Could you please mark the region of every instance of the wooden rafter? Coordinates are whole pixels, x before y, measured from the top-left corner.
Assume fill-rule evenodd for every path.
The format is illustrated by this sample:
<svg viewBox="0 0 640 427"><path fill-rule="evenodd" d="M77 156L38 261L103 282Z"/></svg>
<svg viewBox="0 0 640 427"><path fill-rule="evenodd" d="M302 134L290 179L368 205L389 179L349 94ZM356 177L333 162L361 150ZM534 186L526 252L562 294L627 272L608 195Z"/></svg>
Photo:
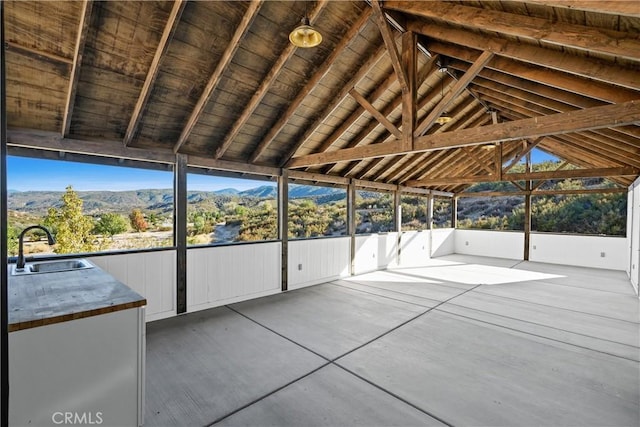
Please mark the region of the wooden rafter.
<svg viewBox="0 0 640 427"><path fill-rule="evenodd" d="M157 77L161 62L167 50L169 44L172 39L186 4L186 0L175 0L156 50L154 57L148 71L142 88L132 114L122 142L126 146L130 144L137 130L141 117L149 98L153 86Z"/></svg>
<svg viewBox="0 0 640 427"><path fill-rule="evenodd" d="M569 135L563 137L568 140L574 140L577 146L593 149L598 155L607 160L616 164L622 164L623 160L632 161L640 155L640 147L634 147L622 142L617 141L613 141L605 137L600 137L597 130L591 130L583 132L575 132ZM546 110L526 104L504 97L499 93L494 93L490 95L485 95L485 99L490 100L493 104L498 105L507 110L512 114L516 112L521 114L521 117L532 118L549 112Z"/></svg>
<svg viewBox="0 0 640 427"><path fill-rule="evenodd" d="M381 33L384 42L390 57L391 63L395 72L403 92L409 91L409 81L405 70L403 69L400 57L392 30L388 22L385 14L381 7L380 0L372 0L371 4L374 13L375 21Z"/></svg>
<svg viewBox="0 0 640 427"><path fill-rule="evenodd" d="M350 80L344 85L340 91L317 118L304 132L303 137L296 138L297 142L293 145L283 157L281 164L282 165L289 161L298 149L314 134L316 130L324 121L328 117L336 110L351 89L357 85L381 59L386 51L385 46L380 46L364 63Z"/></svg>
<svg viewBox="0 0 640 427"><path fill-rule="evenodd" d="M516 155L516 156L508 165L503 168L503 173L507 172L512 168L523 158L535 148L544 138L539 138L534 141L528 142L530 141L524 141L525 143L521 152Z"/></svg>
<svg viewBox="0 0 640 427"><path fill-rule="evenodd" d="M510 173L503 175L502 181L524 181L558 179L577 178L610 177L629 176L636 176L640 173L640 169L628 167L618 167L616 168L603 168L583 169L561 170L538 172ZM494 175L487 175L483 176L464 176L466 177L453 176L441 178L418 180L410 180L404 184L411 187L421 187L445 185L460 184L471 184L481 182L496 182L500 181Z"/></svg>
<svg viewBox="0 0 640 427"><path fill-rule="evenodd" d="M416 139L414 150L403 150L398 140L324 153L312 154L294 158L288 163L288 167L293 168L321 164L422 151L426 151L471 145L477 145L526 138L536 138L540 136L552 135L608 127L613 127L636 123L640 120L640 100L621 104L609 105L574 111L567 113L562 113L536 118L485 126L481 129L466 129L455 132L448 132L437 135L427 135Z"/></svg>
<svg viewBox="0 0 640 427"><path fill-rule="evenodd" d="M432 41L427 45L429 49L433 49L431 43L436 42L435 46L440 46L441 42L448 44L453 43L476 50L490 49L500 56L572 74L631 89L637 88L637 82L634 78L634 70L621 67L599 59L569 55L560 51L556 51L526 44L508 41L494 37L478 34L463 29L451 28L435 24L428 26L420 22L410 21L407 27L420 34L428 34Z"/></svg>
<svg viewBox="0 0 640 427"><path fill-rule="evenodd" d="M377 127L378 123L373 120L353 138L349 142L344 148L351 148L356 146ZM416 86L420 86L428 76L430 74L435 70L437 59L437 55L429 60L420 70L418 73ZM386 116L392 113L402 102L402 95L396 97L382 109L381 113ZM433 93L432 93L420 101L416 107L417 111L433 99ZM317 151L322 152L326 151L330 145L328 145L326 140ZM384 92L377 89L372 95L372 99L376 99L384 93ZM326 166L325 173L331 172L335 164ZM357 161L349 167L352 169L357 166ZM396 76L392 72L391 76ZM364 111L364 107L360 110ZM346 129L342 131L343 133Z"/></svg>
<svg viewBox="0 0 640 427"><path fill-rule="evenodd" d="M276 60L265 77L261 81L260 85L240 115L233 124L230 130L225 136L221 143L217 148L214 157L221 158L249 119L276 81L286 63L293 55L296 49L295 45L288 43ZM324 8L329 0L319 0L309 14L310 21L313 22Z"/></svg>
<svg viewBox="0 0 640 427"><path fill-rule="evenodd" d="M525 3L534 3L556 8L565 8L571 10L579 10L587 12L592 12L604 14L621 15L636 17L640 17L640 9L634 1L606 0L564 0L560 1L542 0L513 0Z"/></svg>
<svg viewBox="0 0 640 427"><path fill-rule="evenodd" d="M370 9L365 9L358 19L347 32L333 50L329 56L289 104L287 109L279 118L276 123L271 126L268 133L260 142L249 158L249 163L254 163L265 151L284 127L306 97L314 89L317 84L329 71L334 62L342 52L351 42L356 37L360 30L367 22L371 13Z"/></svg>
<svg viewBox="0 0 640 427"><path fill-rule="evenodd" d="M401 67L404 71L406 79L407 87L402 93L402 133L401 137L404 147L408 149L413 148L415 134L417 105L417 37L415 33L409 31L402 34L402 48Z"/></svg>
<svg viewBox="0 0 640 427"><path fill-rule="evenodd" d="M392 182L396 181L399 177L404 175L407 170L411 170L420 165L424 159L426 153L417 153L407 156L401 156L398 162L399 164L391 168L389 168L382 174L378 177ZM475 112L470 113L468 118L459 122L451 121L448 125L454 124L454 127L450 130L456 130L464 128L474 121L478 114L482 114L476 108ZM444 127L439 127L434 133L444 132ZM463 113L457 111L453 113L456 116ZM467 110L466 106L460 110Z"/></svg>
<svg viewBox="0 0 640 427"><path fill-rule="evenodd" d="M63 119L62 136L66 136L69 134L74 107L78 83L80 77L80 73L86 40L90 25L93 4L93 0L84 0L80 15L80 20L78 26L74 55L70 76Z"/></svg>
<svg viewBox="0 0 640 427"><path fill-rule="evenodd" d="M490 65L494 72L485 74L486 70L480 73L483 77L490 75L490 79L501 79L501 76L514 76L526 83L527 87L541 86L540 94L555 90L566 94L561 97L567 99L569 104L576 106L576 98L583 97L585 102L595 103L597 100L609 103L617 103L626 102L640 97L640 92L620 87L616 87L613 91L611 85L569 74L557 72L544 67L530 66L508 58L496 56ZM477 53L473 50L442 43L429 43L427 47L435 52L468 62L472 62ZM467 66L458 61L453 61L449 65L466 71ZM544 86L548 86L548 90L544 90ZM535 93L535 89L528 90Z"/></svg>
<svg viewBox="0 0 640 427"><path fill-rule="evenodd" d="M33 57L39 59L44 59L51 62L56 63L60 63L69 65L73 65L75 59L58 55L57 55L30 47L21 45L15 42L9 41L5 41L7 51L15 52L26 56Z"/></svg>
<svg viewBox="0 0 640 427"><path fill-rule="evenodd" d="M624 58L634 61L638 60L637 54L640 50L640 40L626 33L617 31L609 31L605 33L592 27L578 25L564 22L558 23L545 19L502 12L493 10L440 2L392 1L385 1L385 8L462 26L481 28L485 31L491 31L535 42L543 41L550 44L569 47L585 51Z"/></svg>
<svg viewBox="0 0 640 427"><path fill-rule="evenodd" d="M531 191L530 194L535 196L556 195L570 195L593 194L608 194L625 193L629 190L623 187L621 188L615 187L613 188L605 188L566 190L545 190ZM520 191L500 191L488 192L490 191L482 192L460 192L455 195L458 197L468 198L491 197L522 196L529 193L525 190L521 189Z"/></svg>
<svg viewBox="0 0 640 427"><path fill-rule="evenodd" d="M482 69L493 57L493 53L489 51L484 51L477 59L465 74L457 81L453 87L444 97L432 110L427 116L417 127L415 133L419 136L423 135L436 121L439 116L444 112L449 104L462 93L462 92Z"/></svg>
<svg viewBox="0 0 640 427"><path fill-rule="evenodd" d="M192 131L205 109L208 102L219 83L222 76L231 62L247 30L257 15L263 3L263 0L252 0L247 9L220 59L205 88L189 117L189 118L173 148L173 152L177 153L182 145L187 141Z"/></svg>
<svg viewBox="0 0 640 427"><path fill-rule="evenodd" d="M392 134L397 138L402 138L402 133L392 122L387 119L387 117L378 110L370 103L359 93L354 89L348 92L353 98L381 124Z"/></svg>

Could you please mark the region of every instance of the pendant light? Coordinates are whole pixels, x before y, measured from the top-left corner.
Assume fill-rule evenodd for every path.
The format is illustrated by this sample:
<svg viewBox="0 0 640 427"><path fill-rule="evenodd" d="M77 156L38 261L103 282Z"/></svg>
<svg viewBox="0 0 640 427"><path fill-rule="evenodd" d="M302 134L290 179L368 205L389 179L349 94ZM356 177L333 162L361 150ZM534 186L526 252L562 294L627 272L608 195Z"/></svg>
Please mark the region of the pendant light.
<svg viewBox="0 0 640 427"><path fill-rule="evenodd" d="M309 17L307 16L306 3L305 1L305 14L301 21L301 24L292 31L289 35L289 39L292 44L298 47L305 48L310 48L319 45L322 41L322 35L310 25Z"/></svg>
<svg viewBox="0 0 640 427"><path fill-rule="evenodd" d="M450 122L453 118L447 114L446 109L436 120L436 121L439 125L443 125ZM441 100L443 97L443 87L444 75L441 81ZM446 73L447 71L447 67L443 67L438 70L442 73Z"/></svg>

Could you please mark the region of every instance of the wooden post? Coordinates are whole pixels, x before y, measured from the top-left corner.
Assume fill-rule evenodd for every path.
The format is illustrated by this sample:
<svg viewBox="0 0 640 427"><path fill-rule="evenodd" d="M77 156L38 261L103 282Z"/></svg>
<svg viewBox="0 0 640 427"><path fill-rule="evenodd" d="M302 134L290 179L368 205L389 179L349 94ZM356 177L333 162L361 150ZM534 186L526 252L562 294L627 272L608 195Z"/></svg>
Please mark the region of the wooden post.
<svg viewBox="0 0 640 427"><path fill-rule="evenodd" d="M454 195L451 199L451 228L456 228L457 226L457 207L458 197Z"/></svg>
<svg viewBox="0 0 640 427"><path fill-rule="evenodd" d="M397 233L397 242L396 261L398 265L400 264L401 254L401 247L402 225L401 195L400 187L399 184L394 192L394 228Z"/></svg>
<svg viewBox="0 0 640 427"><path fill-rule="evenodd" d="M356 228L355 201L356 195L355 184L352 178L347 188L347 232L350 237L350 275L355 275L355 257L356 247L355 243L356 233L355 234Z"/></svg>
<svg viewBox="0 0 640 427"><path fill-rule="evenodd" d="M288 205L289 201L288 192L288 182L289 178L287 169L283 169L281 174L278 179L278 196L279 205L278 209L279 223L279 231L282 248L281 259L281 289L283 292L288 290Z"/></svg>
<svg viewBox="0 0 640 427"><path fill-rule="evenodd" d="M6 71L5 53L4 8L5 4L3 1L0 5L0 21L2 25L0 32L0 156L0 257L2 261L0 273L0 347L1 359L0 374L1 388L0 425L8 426L9 396L8 336L8 289L7 260L8 253L7 238L7 179L6 164L7 152L6 143L7 139L6 130Z"/></svg>
<svg viewBox="0 0 640 427"><path fill-rule="evenodd" d="M174 222L176 254L177 258L176 303L177 314L184 313L187 311L187 159L187 155L177 154L176 159L174 175L175 179L174 192L175 208Z"/></svg>
<svg viewBox="0 0 640 427"><path fill-rule="evenodd" d="M526 184L525 204L524 219L524 249L523 260L528 261L530 257L530 244L531 222L531 201L532 181L527 179ZM526 171L529 172L531 171L531 155L529 152L526 157Z"/></svg>

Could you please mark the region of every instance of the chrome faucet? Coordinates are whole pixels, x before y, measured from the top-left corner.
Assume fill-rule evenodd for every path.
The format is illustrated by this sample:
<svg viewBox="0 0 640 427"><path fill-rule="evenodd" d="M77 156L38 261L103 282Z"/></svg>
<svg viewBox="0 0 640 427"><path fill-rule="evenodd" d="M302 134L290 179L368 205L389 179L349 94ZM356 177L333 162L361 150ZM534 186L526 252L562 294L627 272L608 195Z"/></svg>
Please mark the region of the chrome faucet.
<svg viewBox="0 0 640 427"><path fill-rule="evenodd" d="M23 248L23 242L25 234L29 231L34 229L38 229L42 230L46 233L49 245L55 245L55 240L49 230L43 226L39 225L34 225L26 228L20 233L19 238L19 252L17 261L16 265L16 269L20 270L24 269L26 263Z"/></svg>

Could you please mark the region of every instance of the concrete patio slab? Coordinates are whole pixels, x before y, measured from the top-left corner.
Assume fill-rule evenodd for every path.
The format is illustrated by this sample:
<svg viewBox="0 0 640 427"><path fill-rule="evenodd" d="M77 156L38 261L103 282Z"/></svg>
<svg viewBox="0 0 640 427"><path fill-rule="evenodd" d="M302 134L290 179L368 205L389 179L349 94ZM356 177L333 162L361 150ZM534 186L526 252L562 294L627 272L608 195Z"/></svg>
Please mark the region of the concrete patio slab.
<svg viewBox="0 0 640 427"><path fill-rule="evenodd" d="M319 285L269 297L253 300L232 305L233 309L254 320L260 324L329 359L335 358L346 353L423 312L425 308L417 305L364 293L342 287L327 285Z"/></svg>
<svg viewBox="0 0 640 427"><path fill-rule="evenodd" d="M517 265L517 269L551 274L557 276L544 279L543 281L556 284L600 290L628 295L632 295L634 291L625 272L620 271L590 268L531 262L526 261Z"/></svg>
<svg viewBox="0 0 640 427"><path fill-rule="evenodd" d="M570 310L616 319L638 322L639 300L630 296L591 289L552 284L546 282L532 281L490 286L486 286L477 292L498 296Z"/></svg>
<svg viewBox="0 0 640 427"><path fill-rule="evenodd" d="M248 408L221 421L217 426L325 426L329 427L342 426L444 426L441 422L345 371L333 365L329 365L291 385L267 397Z"/></svg>
<svg viewBox="0 0 640 427"><path fill-rule="evenodd" d="M528 426L533 425L627 426L639 424L640 398L637 363L449 314L441 312L436 309L336 362L452 425Z"/></svg>
<svg viewBox="0 0 640 427"><path fill-rule="evenodd" d="M155 322L147 324L146 399L145 426L177 426L206 425L242 406L310 372L323 364L324 360L226 308L222 307Z"/></svg>

